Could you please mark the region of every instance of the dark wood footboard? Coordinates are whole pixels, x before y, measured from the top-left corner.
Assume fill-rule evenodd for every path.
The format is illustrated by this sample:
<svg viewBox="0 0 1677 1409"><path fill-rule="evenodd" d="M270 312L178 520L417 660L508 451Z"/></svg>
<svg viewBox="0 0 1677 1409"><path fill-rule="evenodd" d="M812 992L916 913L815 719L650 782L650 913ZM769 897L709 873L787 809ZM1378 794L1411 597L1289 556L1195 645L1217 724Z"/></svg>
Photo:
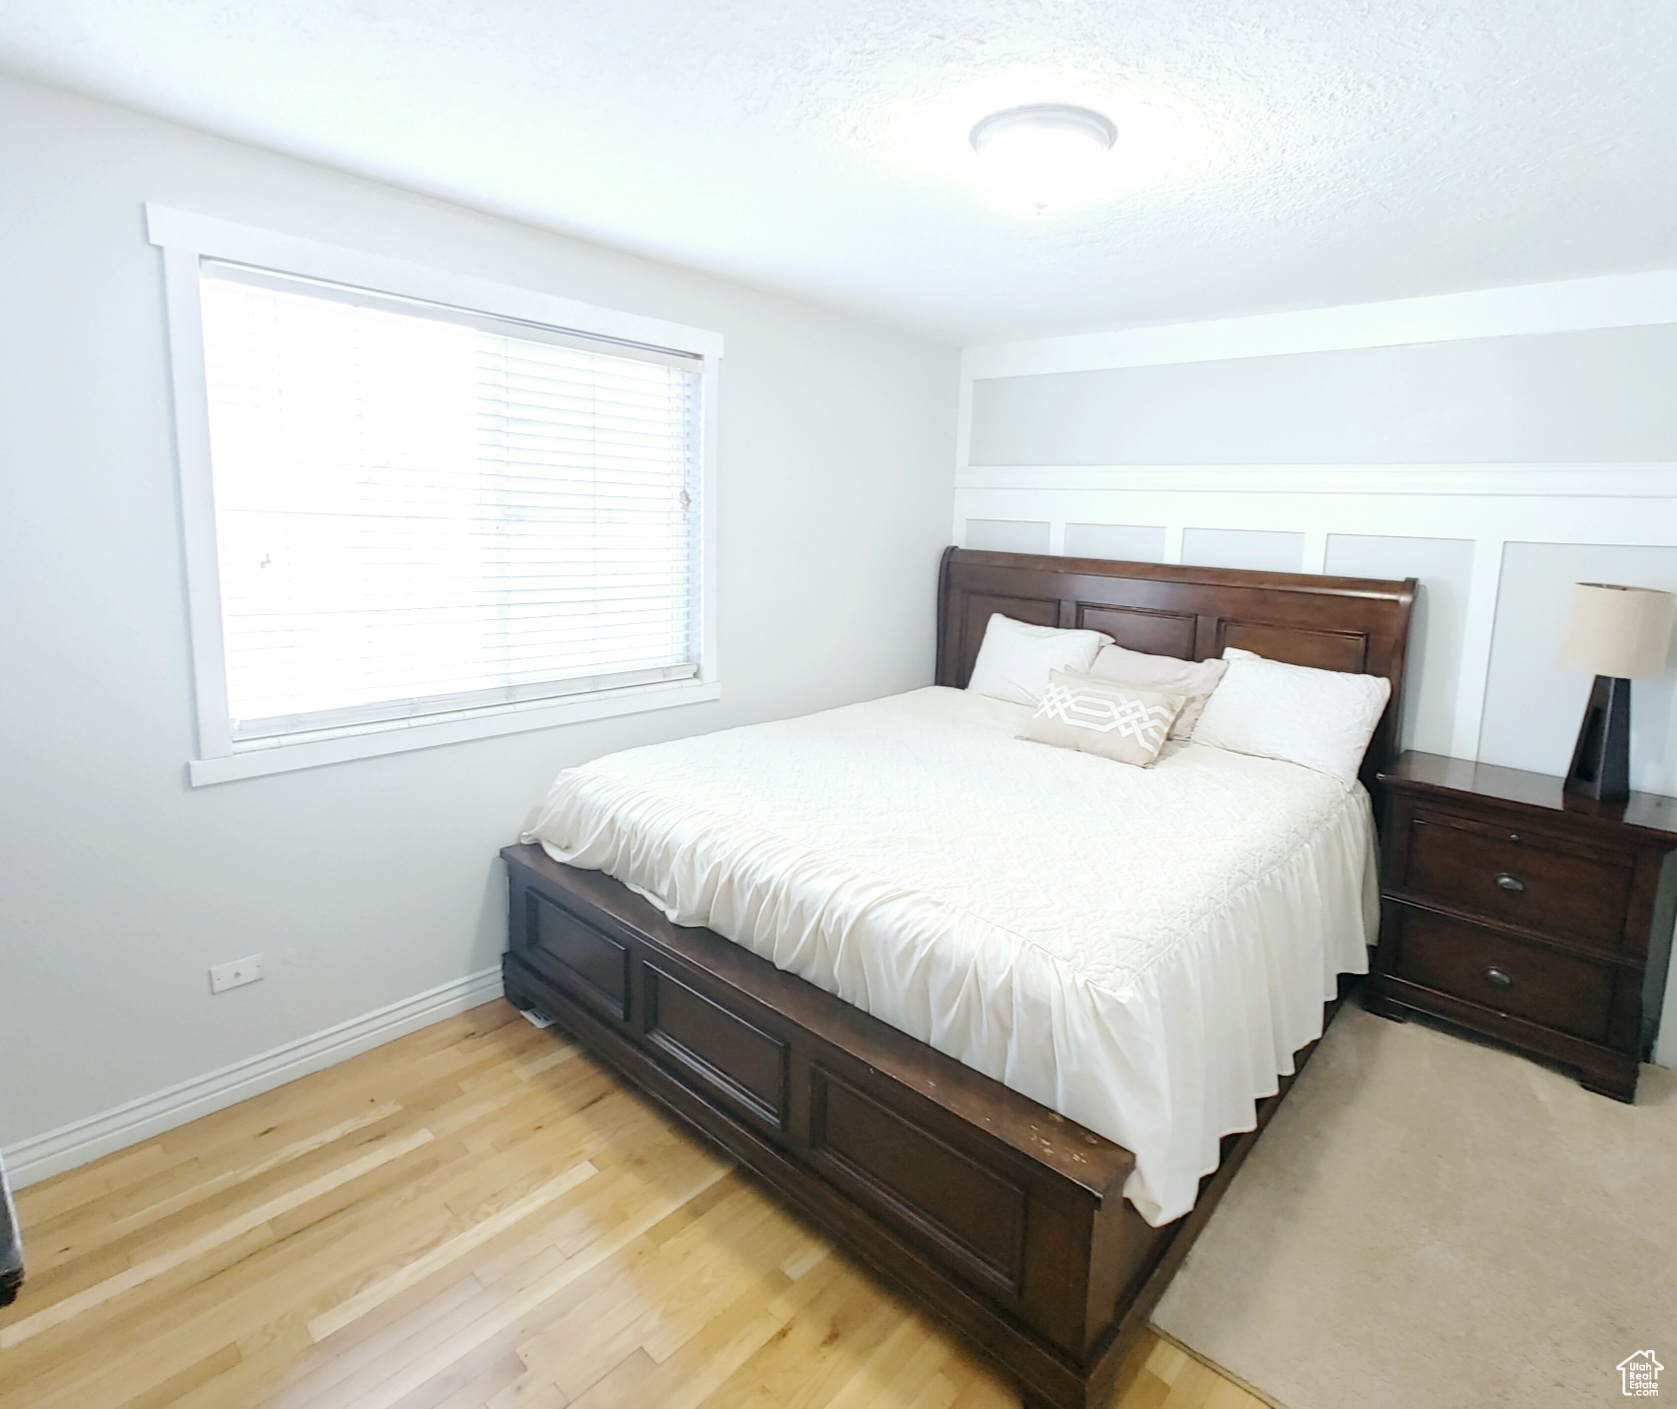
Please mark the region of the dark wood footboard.
<svg viewBox="0 0 1677 1409"><path fill-rule="evenodd" d="M510 877L510 947L504 962L507 995L520 1006L538 1009L635 1085L764 1180L855 1255L929 1307L1019 1381L1031 1403L1063 1409L1088 1409L1106 1402L1124 1354L1257 1133L1227 1139L1220 1169L1206 1180L1195 1213L1161 1230L1149 1226L1120 1195L1134 1162L1130 1152L956 1062L707 930L677 927L615 880L556 864L535 845L506 848ZM1262 1106L1260 1128L1280 1096Z"/></svg>

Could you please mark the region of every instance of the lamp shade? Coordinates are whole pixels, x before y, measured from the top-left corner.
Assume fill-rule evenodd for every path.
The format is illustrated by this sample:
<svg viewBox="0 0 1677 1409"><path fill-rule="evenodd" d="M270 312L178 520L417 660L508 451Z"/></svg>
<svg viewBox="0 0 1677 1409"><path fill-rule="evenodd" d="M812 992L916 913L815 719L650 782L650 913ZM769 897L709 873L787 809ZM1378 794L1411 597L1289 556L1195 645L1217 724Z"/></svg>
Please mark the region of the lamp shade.
<svg viewBox="0 0 1677 1409"><path fill-rule="evenodd" d="M1666 673L1677 597L1659 590L1604 584L1576 583L1561 652L1562 661L1567 667L1595 675L1621 679L1650 679Z"/></svg>

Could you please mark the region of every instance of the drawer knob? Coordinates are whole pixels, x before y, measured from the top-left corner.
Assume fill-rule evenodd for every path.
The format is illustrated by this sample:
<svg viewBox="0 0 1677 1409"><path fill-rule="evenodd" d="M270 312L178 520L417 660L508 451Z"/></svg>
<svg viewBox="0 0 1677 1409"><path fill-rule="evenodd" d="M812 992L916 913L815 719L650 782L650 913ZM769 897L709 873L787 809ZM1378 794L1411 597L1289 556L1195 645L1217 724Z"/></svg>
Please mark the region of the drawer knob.
<svg viewBox="0 0 1677 1409"><path fill-rule="evenodd" d="M1520 893L1526 890L1526 884L1507 872L1497 874L1495 881L1496 885L1505 892Z"/></svg>
<svg viewBox="0 0 1677 1409"><path fill-rule="evenodd" d="M1504 970L1495 966L1487 966L1483 972L1483 976L1489 983L1502 988L1510 988L1514 986L1514 978Z"/></svg>

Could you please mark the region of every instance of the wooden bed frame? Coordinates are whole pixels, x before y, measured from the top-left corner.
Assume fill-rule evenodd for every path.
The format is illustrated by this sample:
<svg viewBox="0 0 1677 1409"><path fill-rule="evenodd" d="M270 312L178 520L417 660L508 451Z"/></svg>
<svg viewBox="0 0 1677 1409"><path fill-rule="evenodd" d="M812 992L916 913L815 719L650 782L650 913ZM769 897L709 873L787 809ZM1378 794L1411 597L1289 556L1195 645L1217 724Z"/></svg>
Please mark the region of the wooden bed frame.
<svg viewBox="0 0 1677 1409"><path fill-rule="evenodd" d="M1151 1228L1120 1195L1135 1158L1127 1151L705 929L681 928L610 877L553 863L537 845L509 847L510 931L503 972L509 1000L541 1011L635 1086L755 1173L848 1251L929 1307L1018 1382L1029 1405L1091 1409L1106 1402L1127 1349L1288 1087L1259 1104L1255 1130L1223 1139L1221 1167L1203 1180L1195 1210L1165 1228ZM937 684L964 687L991 612L1038 624L1096 628L1135 650L1201 660L1234 645L1295 663L1388 676L1394 698L1367 755L1366 779L1395 756L1406 640L1415 584L953 550L945 552L939 583Z"/></svg>

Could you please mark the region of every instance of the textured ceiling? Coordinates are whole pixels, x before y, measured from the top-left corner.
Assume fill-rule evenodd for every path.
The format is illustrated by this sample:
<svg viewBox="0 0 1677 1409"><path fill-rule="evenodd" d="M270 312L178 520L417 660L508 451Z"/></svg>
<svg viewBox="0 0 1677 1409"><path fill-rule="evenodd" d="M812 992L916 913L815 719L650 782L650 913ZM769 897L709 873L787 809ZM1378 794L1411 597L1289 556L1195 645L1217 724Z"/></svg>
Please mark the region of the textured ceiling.
<svg viewBox="0 0 1677 1409"><path fill-rule="evenodd" d="M555 229L965 343L1254 310L1360 301L1677 263L1677 5L1668 0L1015 0L565 0L7 0L0 12L0 66L213 131ZM965 137L974 120L1002 106L1043 100L1080 102L1110 114L1121 133L1104 187L1082 202L1035 215L999 200L984 184Z"/></svg>

